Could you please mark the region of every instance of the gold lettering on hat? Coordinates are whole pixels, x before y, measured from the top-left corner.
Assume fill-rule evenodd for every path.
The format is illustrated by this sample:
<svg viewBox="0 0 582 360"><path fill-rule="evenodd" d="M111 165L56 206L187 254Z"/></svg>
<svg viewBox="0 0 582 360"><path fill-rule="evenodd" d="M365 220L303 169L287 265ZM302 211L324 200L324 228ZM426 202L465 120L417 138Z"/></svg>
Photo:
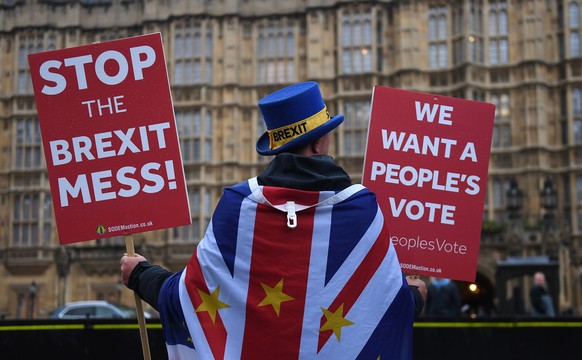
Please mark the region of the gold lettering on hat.
<svg viewBox="0 0 582 360"><path fill-rule="evenodd" d="M322 110L312 116L289 125L267 131L269 135L270 143L270 149L272 150L277 148L306 133L327 122L330 118L327 108L325 106Z"/></svg>

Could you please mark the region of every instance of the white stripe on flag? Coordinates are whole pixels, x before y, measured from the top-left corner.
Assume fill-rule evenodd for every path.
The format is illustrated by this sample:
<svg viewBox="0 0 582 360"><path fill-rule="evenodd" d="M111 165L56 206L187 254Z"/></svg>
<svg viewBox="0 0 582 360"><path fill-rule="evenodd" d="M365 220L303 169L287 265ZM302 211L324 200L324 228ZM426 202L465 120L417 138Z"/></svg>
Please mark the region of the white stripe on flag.
<svg viewBox="0 0 582 360"><path fill-rule="evenodd" d="M394 246L390 246L389 252L370 281L364 289L356 302L349 312L345 314L345 318L353 322L353 325L343 327L341 330L341 341L338 342L334 334L329 340L317 356L324 359L355 359L366 344L375 329L401 288L402 284L402 276L399 263L394 250Z"/></svg>
<svg viewBox="0 0 582 360"><path fill-rule="evenodd" d="M241 204L241 208L237 238L236 254L234 268L234 279L228 278L223 280L229 282L228 287L225 287L224 297L220 297L227 303L231 300L239 300L239 303L229 303L231 309L226 309L221 314L228 332L225 355L225 359L240 359L242 351L242 341L244 338L244 332L246 320L246 301L248 293L254 229L257 205L256 203L245 198Z"/></svg>
<svg viewBox="0 0 582 360"><path fill-rule="evenodd" d="M321 307L328 308L345 286L374 244L382 230L383 224L383 216L381 211L377 211L374 221L338 270L325 286L325 279L329 242L318 241L313 243L312 250L305 308L305 314L302 332L302 338L300 359L316 357L319 335L320 319L322 315ZM328 239L331 226L331 210L328 206L317 210L313 238ZM373 299L386 308L376 310L383 315L390 303L375 298ZM325 346L319 355L325 357L330 355L321 355L326 353ZM357 342L343 341L353 347ZM389 296L381 285L379 290L384 291L384 297ZM329 341L338 341L334 338ZM350 358L341 356L338 358ZM381 266L386 266L383 262Z"/></svg>

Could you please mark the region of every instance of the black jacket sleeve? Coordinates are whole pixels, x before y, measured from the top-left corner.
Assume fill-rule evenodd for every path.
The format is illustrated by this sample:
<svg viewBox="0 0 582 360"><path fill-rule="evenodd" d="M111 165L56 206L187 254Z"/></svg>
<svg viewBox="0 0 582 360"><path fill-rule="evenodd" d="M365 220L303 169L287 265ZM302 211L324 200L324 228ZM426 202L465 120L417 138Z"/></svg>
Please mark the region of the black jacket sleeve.
<svg viewBox="0 0 582 360"><path fill-rule="evenodd" d="M147 261L142 261L136 266L130 275L128 283L128 287L136 292L140 298L150 305L157 311L159 311L158 306L158 299L161 288L166 279L172 275L173 273L157 265L153 265Z"/></svg>
<svg viewBox="0 0 582 360"><path fill-rule="evenodd" d="M420 293L418 286L410 285L409 286L413 295L415 307L414 317L415 321L418 318L422 311L424 307L424 301Z"/></svg>

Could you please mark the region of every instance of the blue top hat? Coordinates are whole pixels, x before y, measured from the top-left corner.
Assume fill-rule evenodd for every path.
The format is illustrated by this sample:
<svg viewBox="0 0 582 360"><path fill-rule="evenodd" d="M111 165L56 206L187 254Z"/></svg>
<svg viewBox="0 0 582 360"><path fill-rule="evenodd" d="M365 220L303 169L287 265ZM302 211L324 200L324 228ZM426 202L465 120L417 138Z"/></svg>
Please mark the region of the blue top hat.
<svg viewBox="0 0 582 360"><path fill-rule="evenodd" d="M258 103L259 108L263 116L267 129L265 133L260 136L256 144L256 150L261 155L273 155L281 153L293 148L304 146L316 140L334 129L343 122L344 116L340 114L331 118L323 101L319 87L316 82L303 82L286 87L270 94L261 99Z"/></svg>

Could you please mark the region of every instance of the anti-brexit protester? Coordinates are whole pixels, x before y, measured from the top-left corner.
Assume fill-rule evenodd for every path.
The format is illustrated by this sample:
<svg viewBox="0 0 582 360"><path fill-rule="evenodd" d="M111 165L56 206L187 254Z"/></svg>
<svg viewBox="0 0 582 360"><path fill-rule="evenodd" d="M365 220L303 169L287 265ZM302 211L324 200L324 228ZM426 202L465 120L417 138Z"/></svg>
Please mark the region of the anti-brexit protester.
<svg viewBox="0 0 582 360"><path fill-rule="evenodd" d="M348 175L329 154L330 133L344 121L344 115L330 116L317 83L304 82L281 89L264 97L258 104L268 130L257 140L256 149L261 156L276 155L262 174L225 189L206 232L184 270L173 273L150 263L142 256L123 256L121 260L122 282L160 312L169 359L265 359L309 359L317 357L329 359L412 359L412 327L415 316L422 310L426 288L423 280L404 277L383 215L374 194L361 185L352 183Z"/></svg>

